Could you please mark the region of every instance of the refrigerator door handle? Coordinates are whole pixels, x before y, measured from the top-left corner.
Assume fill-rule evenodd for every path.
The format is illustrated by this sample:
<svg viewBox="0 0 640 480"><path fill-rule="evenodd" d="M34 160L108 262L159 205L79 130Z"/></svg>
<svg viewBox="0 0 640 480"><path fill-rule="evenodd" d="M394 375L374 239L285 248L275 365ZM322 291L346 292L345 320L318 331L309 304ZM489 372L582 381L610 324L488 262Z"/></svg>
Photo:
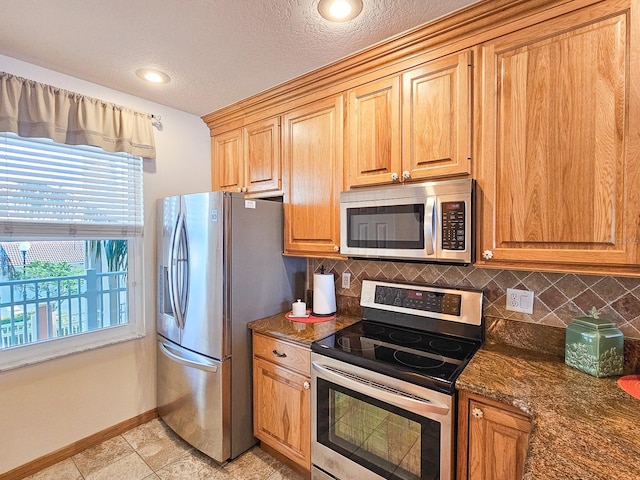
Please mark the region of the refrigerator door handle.
<svg viewBox="0 0 640 480"><path fill-rule="evenodd" d="M174 319L177 327L181 329L181 326L178 317L178 313L179 307L176 300L176 288L177 288L175 279L176 275L176 268L177 264L176 259L176 238L178 234L179 218L178 218L172 229L170 241L169 254L168 289L170 305L172 310Z"/></svg>
<svg viewBox="0 0 640 480"><path fill-rule="evenodd" d="M171 263L172 267L171 278L171 282L173 286L173 297L175 318L179 328L183 329L185 324L186 303L189 288L188 281L189 276L188 271L189 267L188 258L188 250L185 223L185 217L182 212L178 218L175 229L172 246L172 258ZM184 241L184 251L180 248ZM184 253L184 257L180 256Z"/></svg>
<svg viewBox="0 0 640 480"><path fill-rule="evenodd" d="M159 342L160 351L166 356L172 360L183 365L197 369L209 371L215 373L218 371L218 366L212 362L204 361L198 361L191 359L186 358L178 354L171 351L172 347L162 342Z"/></svg>

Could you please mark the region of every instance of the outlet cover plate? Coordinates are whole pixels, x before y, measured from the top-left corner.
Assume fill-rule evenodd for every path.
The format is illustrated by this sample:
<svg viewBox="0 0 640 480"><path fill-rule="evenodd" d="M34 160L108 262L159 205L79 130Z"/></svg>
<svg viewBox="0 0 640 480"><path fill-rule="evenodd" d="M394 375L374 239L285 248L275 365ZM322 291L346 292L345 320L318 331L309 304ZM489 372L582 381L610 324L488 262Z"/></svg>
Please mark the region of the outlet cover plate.
<svg viewBox="0 0 640 480"><path fill-rule="evenodd" d="M532 291L507 288L506 303L506 310L530 314L533 314L534 292Z"/></svg>
<svg viewBox="0 0 640 480"><path fill-rule="evenodd" d="M349 289L350 288L350 284L351 274L347 272L343 272L342 275L341 280L342 280L341 284L341 288L345 289Z"/></svg>

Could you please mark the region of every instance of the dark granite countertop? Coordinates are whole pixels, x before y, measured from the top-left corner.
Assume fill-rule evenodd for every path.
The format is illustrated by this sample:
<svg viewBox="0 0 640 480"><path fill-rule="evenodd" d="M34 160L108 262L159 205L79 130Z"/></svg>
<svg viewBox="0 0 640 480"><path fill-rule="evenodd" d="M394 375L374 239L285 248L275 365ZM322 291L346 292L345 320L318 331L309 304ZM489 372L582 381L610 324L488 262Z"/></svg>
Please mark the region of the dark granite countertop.
<svg viewBox="0 0 640 480"><path fill-rule="evenodd" d="M517 407L532 418L532 428L525 469L524 480L602 480L635 480L640 478L640 400L631 396L617 386L617 377L596 378L565 365L561 357L499 344L485 343L462 372L456 383L457 388Z"/></svg>
<svg viewBox="0 0 640 480"><path fill-rule="evenodd" d="M289 320L285 317L285 313L282 313L248 323L248 327L254 331L297 343L307 347L314 341L325 337L360 320L361 317L339 314L333 320L311 323L293 321Z"/></svg>

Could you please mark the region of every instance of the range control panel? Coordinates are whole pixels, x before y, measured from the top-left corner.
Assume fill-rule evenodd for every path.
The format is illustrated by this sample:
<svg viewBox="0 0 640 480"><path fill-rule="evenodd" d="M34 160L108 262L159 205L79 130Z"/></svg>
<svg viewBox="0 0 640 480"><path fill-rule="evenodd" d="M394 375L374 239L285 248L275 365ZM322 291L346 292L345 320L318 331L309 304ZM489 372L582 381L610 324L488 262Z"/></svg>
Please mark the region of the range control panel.
<svg viewBox="0 0 640 480"><path fill-rule="evenodd" d="M364 307L391 312L406 314L475 325L481 325L482 316L483 292L479 290L437 286L404 284L373 280L363 280L362 285L360 305Z"/></svg>
<svg viewBox="0 0 640 480"><path fill-rule="evenodd" d="M420 290L405 288L397 288L379 285L375 289L375 303L380 305L399 306L407 308L437 313L441 313L458 316L460 315L461 299L461 295L457 294Z"/></svg>

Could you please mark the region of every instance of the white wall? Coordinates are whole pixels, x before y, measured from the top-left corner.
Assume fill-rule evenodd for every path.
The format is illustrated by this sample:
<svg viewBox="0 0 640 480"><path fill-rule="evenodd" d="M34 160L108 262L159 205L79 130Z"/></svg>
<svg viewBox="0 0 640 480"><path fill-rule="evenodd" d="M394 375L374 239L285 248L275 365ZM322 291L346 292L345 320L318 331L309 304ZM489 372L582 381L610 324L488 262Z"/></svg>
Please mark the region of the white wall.
<svg viewBox="0 0 640 480"><path fill-rule="evenodd" d="M210 190L210 145L209 130L200 118L168 107L0 55L0 70L145 112L161 115L163 127L161 131L155 130L157 157L155 163L147 163L144 179L145 217L145 302L146 338L73 355L0 374L0 473L10 470L97 432L156 407L155 354L155 201L164 196Z"/></svg>

